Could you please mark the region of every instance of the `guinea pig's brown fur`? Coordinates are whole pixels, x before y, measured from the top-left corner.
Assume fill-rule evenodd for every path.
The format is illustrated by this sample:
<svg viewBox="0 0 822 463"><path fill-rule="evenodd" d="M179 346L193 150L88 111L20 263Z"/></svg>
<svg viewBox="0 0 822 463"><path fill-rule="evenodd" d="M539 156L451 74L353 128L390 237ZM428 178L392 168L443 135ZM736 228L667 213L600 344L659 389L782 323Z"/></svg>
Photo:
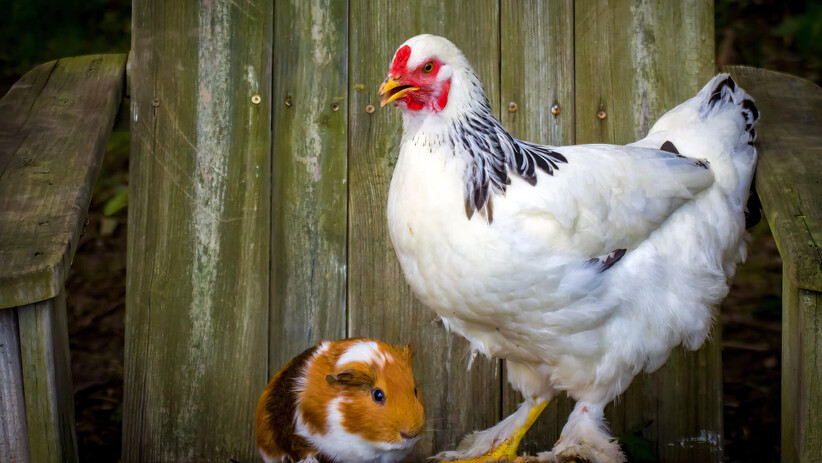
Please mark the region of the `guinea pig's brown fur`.
<svg viewBox="0 0 822 463"><path fill-rule="evenodd" d="M358 338L334 342L323 342L296 357L273 377L258 401L256 419L257 445L267 461L285 457L298 461L313 457L320 461L360 461L389 462L398 461L410 451L424 427L425 417L424 403L412 373L413 348L392 346L377 340Z"/></svg>

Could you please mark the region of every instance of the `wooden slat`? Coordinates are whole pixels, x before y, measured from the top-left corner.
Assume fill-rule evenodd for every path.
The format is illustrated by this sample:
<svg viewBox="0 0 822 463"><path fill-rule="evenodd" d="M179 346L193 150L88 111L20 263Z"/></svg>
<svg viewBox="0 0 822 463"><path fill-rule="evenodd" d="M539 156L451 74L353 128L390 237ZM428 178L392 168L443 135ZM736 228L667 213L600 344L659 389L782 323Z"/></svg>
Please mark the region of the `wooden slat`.
<svg viewBox="0 0 822 463"><path fill-rule="evenodd" d="M0 103L0 120L4 121L0 134L0 261L0 308L19 306L55 297L62 288L85 218L91 191L122 96L126 55L92 55L65 59L38 67L22 79Z"/></svg>
<svg viewBox="0 0 822 463"><path fill-rule="evenodd" d="M272 238L271 301L269 356L270 374L276 372L294 356L323 339L340 339L346 336L347 191L348 61L348 0L290 0L275 3L274 72L274 105L272 161Z"/></svg>
<svg viewBox="0 0 822 463"><path fill-rule="evenodd" d="M799 461L799 446L797 440L797 432L802 420L799 411L802 405L801 384L800 378L802 373L801 325L800 321L804 308L801 300L797 297L799 290L793 282L787 276L783 266L782 303L782 365L781 392L781 457L783 462L790 462Z"/></svg>
<svg viewBox="0 0 822 463"><path fill-rule="evenodd" d="M132 99L129 209L123 461L249 461L256 457L253 435L254 405L267 380L270 212L271 81L273 1L166 2L161 0L134 1L131 95Z"/></svg>
<svg viewBox="0 0 822 463"><path fill-rule="evenodd" d="M822 293L798 288L788 274L784 272L783 283L783 299L782 404L781 458L785 462L822 462L822 379Z"/></svg>
<svg viewBox="0 0 822 463"><path fill-rule="evenodd" d="M577 143L605 142L623 144L642 138L661 115L699 90L715 72L713 0L693 0L678 2L635 2L628 0L594 0L575 7L576 119ZM607 116L603 121L596 117L601 107Z"/></svg>
<svg viewBox="0 0 822 463"><path fill-rule="evenodd" d="M650 375L643 375L617 402L613 410L614 415L622 414L625 428L630 428L648 420L653 420L650 427L644 432L644 437L656 444L656 452L660 462L688 461L693 462L720 462L723 457L723 400L722 383L721 328L717 321L714 326L707 342L698 351L688 351L681 347L675 349L665 365L658 371ZM628 409L639 404L640 409Z"/></svg>
<svg viewBox="0 0 822 463"><path fill-rule="evenodd" d="M17 310L0 310L0 379L0 444L0 454L3 462L14 463L29 463L28 438L26 424L25 405L23 391L23 382L17 314Z"/></svg>
<svg viewBox="0 0 822 463"><path fill-rule="evenodd" d="M25 400L29 454L32 462L78 462L74 414L73 391L71 378L65 292L61 291L56 298L17 308L21 354Z"/></svg>
<svg viewBox="0 0 822 463"><path fill-rule="evenodd" d="M782 461L822 462L822 331L822 251L822 185L819 181L822 164L822 88L803 79L775 72L745 67L727 67L737 83L752 95L761 114L757 143L759 157L756 175L756 188L783 261L782 398Z"/></svg>
<svg viewBox="0 0 822 463"><path fill-rule="evenodd" d="M745 67L728 67L732 75L755 99L761 115L757 143L759 154L756 178L756 187L783 261L783 269L797 287L822 293L822 185L819 181L822 162L822 88L808 81L781 73Z"/></svg>
<svg viewBox="0 0 822 463"><path fill-rule="evenodd" d="M514 137L543 144L565 145L574 143L574 29L573 20L574 2L570 0L518 0L501 2L501 104L503 125ZM534 453L551 449L573 408L573 401L562 395L549 405L529 432L520 447L520 452ZM523 398L505 383L503 399L503 415L511 414ZM550 109L556 104L560 109L559 115L553 116ZM516 103L516 111L509 112L510 103Z"/></svg>
<svg viewBox="0 0 822 463"><path fill-rule="evenodd" d="M468 1L373 2L364 0L351 0L350 5L351 31L350 35L349 126L349 263L348 267L349 335L377 337L393 343L415 342L420 348L414 368L425 398L431 432L427 432L415 449L415 461L438 451L451 448L469 431L486 428L498 422L501 407L499 362L477 358L470 372L466 372L468 342L444 331L441 324L434 322L434 313L415 300L405 281L391 245L386 226L386 208L388 187L397 157L402 129L400 112L391 106L380 109L376 91L387 72L394 53L401 43L412 36L423 32L446 36L463 51L479 75L495 109L499 114L499 22L498 1ZM365 111L369 104L377 108L372 114Z"/></svg>
<svg viewBox="0 0 822 463"><path fill-rule="evenodd" d="M697 92L714 74L714 47L713 2L709 0L694 0L682 2L634 2L627 0L598 0L575 5L574 13L576 143L602 142L623 144L642 138L661 115ZM643 435L655 443L660 461L720 461L722 452L721 361L719 346L719 331L715 330L712 339L696 353L675 352L661 370L652 375L641 375L635 378L631 387L605 411L613 434L618 435L624 430L652 419L652 424ZM606 113L604 120L596 117L600 109Z"/></svg>

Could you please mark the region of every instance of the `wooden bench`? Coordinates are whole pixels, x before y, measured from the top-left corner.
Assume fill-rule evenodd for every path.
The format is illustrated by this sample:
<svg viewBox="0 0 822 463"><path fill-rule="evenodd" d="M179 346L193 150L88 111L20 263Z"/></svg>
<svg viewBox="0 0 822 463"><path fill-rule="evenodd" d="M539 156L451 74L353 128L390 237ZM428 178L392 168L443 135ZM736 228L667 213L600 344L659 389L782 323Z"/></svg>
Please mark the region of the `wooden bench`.
<svg viewBox="0 0 822 463"><path fill-rule="evenodd" d="M0 101L0 462L38 462L77 461L76 438L64 285L86 217L93 185L98 174L107 141L123 98L126 56L122 55L94 55L57 60L38 66L20 79Z"/></svg>
<svg viewBox="0 0 822 463"><path fill-rule="evenodd" d="M106 141L122 101L126 59L124 55L101 55L58 60L38 67L22 78L0 102L0 347L0 461L73 461L77 460L66 324L64 283L83 224L92 185L100 164ZM822 89L806 81L779 73L742 67L727 68L741 85L755 97L762 116L757 144L760 156L756 185L784 262L783 316L782 461L822 461L822 297L822 186ZM213 432L222 416L198 416L200 454L215 452L254 457L246 429L231 429L230 440ZM136 462L138 455L163 455L154 437L142 443L134 427L126 436L124 447L134 449L125 458ZM161 414L153 401L144 401L144 410L131 409L129 413ZM186 443L166 435L163 442L186 454ZM250 422L253 407L236 412L235 422ZM144 325L133 325L128 330L146 329Z"/></svg>
<svg viewBox="0 0 822 463"><path fill-rule="evenodd" d="M739 84L754 97L761 114L757 145L759 156L756 178L756 188L783 262L782 309L782 462L822 462L822 88L803 79L780 73L746 67L729 67L729 71Z"/></svg>

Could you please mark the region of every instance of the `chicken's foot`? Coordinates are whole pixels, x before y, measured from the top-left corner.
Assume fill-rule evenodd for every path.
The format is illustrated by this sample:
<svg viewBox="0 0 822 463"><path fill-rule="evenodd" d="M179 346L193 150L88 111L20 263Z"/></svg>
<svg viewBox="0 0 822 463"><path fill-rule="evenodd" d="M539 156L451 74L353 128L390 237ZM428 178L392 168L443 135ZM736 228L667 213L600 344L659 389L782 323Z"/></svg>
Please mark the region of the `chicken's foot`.
<svg viewBox="0 0 822 463"><path fill-rule="evenodd" d="M520 442L548 404L549 401L538 402L529 409L526 421L498 446L489 450L479 457L467 459L453 460L449 460L450 463L489 463L498 461L519 462L524 461L516 455Z"/></svg>

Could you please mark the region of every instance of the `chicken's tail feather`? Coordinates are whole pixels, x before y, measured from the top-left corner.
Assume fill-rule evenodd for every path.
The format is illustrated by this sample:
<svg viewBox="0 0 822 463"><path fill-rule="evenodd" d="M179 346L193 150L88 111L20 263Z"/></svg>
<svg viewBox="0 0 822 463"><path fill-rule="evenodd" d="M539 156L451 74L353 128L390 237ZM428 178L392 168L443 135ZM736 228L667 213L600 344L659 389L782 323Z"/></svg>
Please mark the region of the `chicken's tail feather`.
<svg viewBox="0 0 822 463"><path fill-rule="evenodd" d="M709 168L714 172L718 186L739 200L741 211L747 201L752 177L756 162L756 150L753 144L757 136L755 127L760 115L753 99L726 73L721 73L712 78L695 96L662 116L652 128L646 138L637 142L638 146L664 150L697 160L705 160Z"/></svg>
<svg viewBox="0 0 822 463"><path fill-rule="evenodd" d="M757 136L756 125L760 117L760 113L752 97L736 84L730 75L723 73L716 76L700 91L696 98L699 103L699 116L709 125L714 125L721 118L729 122L733 120L737 129L736 142L732 147L730 154L730 160L739 177L739 181L735 190L744 208L747 229L759 222L759 207L758 198L753 190L752 178L756 161L756 150L753 146Z"/></svg>
<svg viewBox="0 0 822 463"><path fill-rule="evenodd" d="M752 146L756 138L756 131L755 126L759 119L759 112L752 98L742 89L738 86L729 74L723 73L714 77L697 95L697 99L702 101L700 112L703 119L707 119L717 112L724 112L730 107L736 106L744 120L747 143Z"/></svg>

